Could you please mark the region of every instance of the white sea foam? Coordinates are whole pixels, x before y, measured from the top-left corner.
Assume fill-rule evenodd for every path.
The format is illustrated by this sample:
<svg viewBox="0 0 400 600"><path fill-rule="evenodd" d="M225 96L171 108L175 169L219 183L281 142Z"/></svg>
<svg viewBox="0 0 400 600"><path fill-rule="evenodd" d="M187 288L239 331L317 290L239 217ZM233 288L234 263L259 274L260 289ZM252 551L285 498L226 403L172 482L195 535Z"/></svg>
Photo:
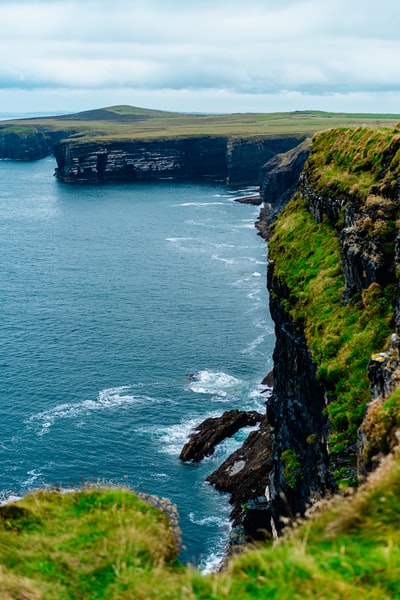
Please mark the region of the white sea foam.
<svg viewBox="0 0 400 600"><path fill-rule="evenodd" d="M226 264L230 264L232 265L236 263L235 259L228 259L220 256L216 254L213 254L211 258L214 260L222 262Z"/></svg>
<svg viewBox="0 0 400 600"><path fill-rule="evenodd" d="M205 558L200 561L199 568L202 574L205 575L218 572L222 566L225 555L225 547L224 550L219 553L217 552L212 552Z"/></svg>
<svg viewBox="0 0 400 600"><path fill-rule="evenodd" d="M190 241L194 239L193 237L169 237L165 239L167 240L166 241L173 243L179 243L183 241Z"/></svg>
<svg viewBox="0 0 400 600"><path fill-rule="evenodd" d="M229 530L229 522L224 516L211 515L204 517L198 517L195 513L191 512L189 514L189 518L192 523L197 525L204 526L217 527L221 529Z"/></svg>
<svg viewBox="0 0 400 600"><path fill-rule="evenodd" d="M242 383L241 380L234 377L223 372L215 372L206 370L202 370L195 373L189 387L193 392L201 394L208 394L224 398L228 396L228 394L232 392Z"/></svg>
<svg viewBox="0 0 400 600"><path fill-rule="evenodd" d="M215 202L187 202L173 205L175 206L186 207L200 207L218 205L224 205L227 203L218 201L213 201Z"/></svg>
<svg viewBox="0 0 400 600"><path fill-rule="evenodd" d="M158 440L157 446L160 452L174 456L179 456L182 449L188 439L191 432L203 419L201 418L192 418L183 420L179 423L168 426L156 425L158 426L147 429L141 429L141 431L149 433Z"/></svg>
<svg viewBox="0 0 400 600"><path fill-rule="evenodd" d="M38 479L42 476L42 473L37 471L34 469L27 472L28 478L22 483L22 487L26 488L30 488L35 482Z"/></svg>
<svg viewBox="0 0 400 600"><path fill-rule="evenodd" d="M255 351L257 347L263 343L265 338L265 334L261 334L255 339L247 345L247 347L242 350L241 353L244 354L250 354Z"/></svg>
<svg viewBox="0 0 400 600"><path fill-rule="evenodd" d="M76 403L58 405L48 410L40 412L30 417L24 422L29 426L34 427L35 425L40 426L37 435L41 436L47 433L53 424L60 419L71 419L87 415L93 411L114 410L125 407L132 404L153 402L158 401L154 398L140 395L133 395L128 392L133 388L130 386L120 386L118 387L105 389L100 391L96 400L86 400Z"/></svg>
<svg viewBox="0 0 400 600"><path fill-rule="evenodd" d="M6 493L4 497L0 499L0 506L1 506L14 502L16 502L22 499L22 496L17 495L10 493L11 494Z"/></svg>

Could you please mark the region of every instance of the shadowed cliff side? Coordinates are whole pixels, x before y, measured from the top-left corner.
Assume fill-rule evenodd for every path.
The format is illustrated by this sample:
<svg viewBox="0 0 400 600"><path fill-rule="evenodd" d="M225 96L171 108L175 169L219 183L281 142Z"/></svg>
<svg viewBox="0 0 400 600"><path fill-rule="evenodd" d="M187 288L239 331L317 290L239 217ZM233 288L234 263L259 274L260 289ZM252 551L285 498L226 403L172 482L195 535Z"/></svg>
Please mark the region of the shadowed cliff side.
<svg viewBox="0 0 400 600"><path fill-rule="evenodd" d="M287 521L305 513L309 505L334 492L357 485L399 441L400 417L398 385L400 380L399 304L398 279L400 271L399 212L400 137L397 129L376 130L359 128L329 131L315 136L311 153L301 174L296 194L270 225L271 211L265 210L260 214L265 220L259 228L269 240L268 284L271 316L275 322L276 344L274 355L274 390L267 404L267 418L258 435L261 448L269 448L272 458L260 465L260 481L267 482L263 500L259 490L251 497L248 489L241 497L233 490L234 515L240 515L251 536L258 530L275 535ZM288 188L292 190L297 173L296 152L292 150L287 161L283 156L272 159L266 179L271 185L271 206L281 206L288 200L285 188L285 163ZM218 478L218 488L233 492L227 475L225 483ZM269 426L268 442L262 442L262 431ZM268 188L266 184L263 189L264 203L268 198ZM247 477L245 466L241 478ZM217 481L215 473L208 479Z"/></svg>
<svg viewBox="0 0 400 600"><path fill-rule="evenodd" d="M226 181L228 185L258 185L260 169L267 159L279 152L285 151L297 145L305 137L296 135L285 136L281 135L241 139L210 135L159 139L151 139L115 141L89 141L66 140L55 146L54 151L57 162L56 174L59 180L68 183L103 183L117 181L155 180L164 178L183 179L205 179Z"/></svg>

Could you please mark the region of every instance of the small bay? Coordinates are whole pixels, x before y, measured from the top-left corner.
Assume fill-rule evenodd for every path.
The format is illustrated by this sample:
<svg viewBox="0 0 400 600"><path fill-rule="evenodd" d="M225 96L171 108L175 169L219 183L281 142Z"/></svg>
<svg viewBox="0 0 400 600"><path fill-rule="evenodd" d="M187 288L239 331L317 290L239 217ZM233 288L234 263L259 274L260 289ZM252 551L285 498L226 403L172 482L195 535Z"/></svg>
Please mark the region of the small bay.
<svg viewBox="0 0 400 600"><path fill-rule="evenodd" d="M214 456L197 465L180 463L178 455L193 425L231 408L264 410L265 397L260 382L272 366L274 334L268 311L266 284L266 246L254 229L259 207L239 204L233 198L249 190L231 190L222 183L180 183L169 181L123 185L87 186L62 186L52 175L56 163L50 158L31 163L0 161L1 292L0 359L1 368L0 489L3 498L45 486L77 487L85 482L106 482L169 498L178 506L184 546L181 559L209 569L222 557L229 531L229 500L204 482L207 475L245 438L246 430L220 445Z"/></svg>

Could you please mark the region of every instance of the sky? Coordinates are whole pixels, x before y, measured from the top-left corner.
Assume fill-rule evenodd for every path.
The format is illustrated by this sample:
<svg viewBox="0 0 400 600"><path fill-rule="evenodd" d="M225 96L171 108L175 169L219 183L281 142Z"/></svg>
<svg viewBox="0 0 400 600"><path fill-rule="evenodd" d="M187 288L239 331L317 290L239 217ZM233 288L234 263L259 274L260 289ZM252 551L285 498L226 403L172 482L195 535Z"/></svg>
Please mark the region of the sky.
<svg viewBox="0 0 400 600"><path fill-rule="evenodd" d="M34 113L59 114L122 104L173 111L218 113L317 110L356 112L400 113L400 0L7 0L0 0L0 114Z"/></svg>

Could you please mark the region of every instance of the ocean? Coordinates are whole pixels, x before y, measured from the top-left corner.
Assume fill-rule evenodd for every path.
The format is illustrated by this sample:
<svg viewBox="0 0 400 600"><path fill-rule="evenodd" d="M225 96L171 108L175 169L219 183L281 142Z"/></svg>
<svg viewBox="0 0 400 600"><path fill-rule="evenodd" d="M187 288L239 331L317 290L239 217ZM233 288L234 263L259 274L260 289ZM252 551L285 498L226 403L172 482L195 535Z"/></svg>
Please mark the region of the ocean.
<svg viewBox="0 0 400 600"><path fill-rule="evenodd" d="M55 486L74 489L88 482L120 485L171 499L178 509L183 537L182 562L194 564L205 572L216 568L222 558L229 534L229 497L216 491L204 480L244 439L249 429L220 444L214 455L198 464L182 464L178 456L193 426L230 408L265 410L265 396L260 382L272 367L274 331L268 310L266 283L267 247L253 227L260 208L235 202L234 197L248 194L249 189L229 189L222 183L187 183L170 181L96 186L61 185L53 176L54 158L29 163L0 160L0 225L1 229L0 294L0 395L0 499L18 497L33 489Z"/></svg>

